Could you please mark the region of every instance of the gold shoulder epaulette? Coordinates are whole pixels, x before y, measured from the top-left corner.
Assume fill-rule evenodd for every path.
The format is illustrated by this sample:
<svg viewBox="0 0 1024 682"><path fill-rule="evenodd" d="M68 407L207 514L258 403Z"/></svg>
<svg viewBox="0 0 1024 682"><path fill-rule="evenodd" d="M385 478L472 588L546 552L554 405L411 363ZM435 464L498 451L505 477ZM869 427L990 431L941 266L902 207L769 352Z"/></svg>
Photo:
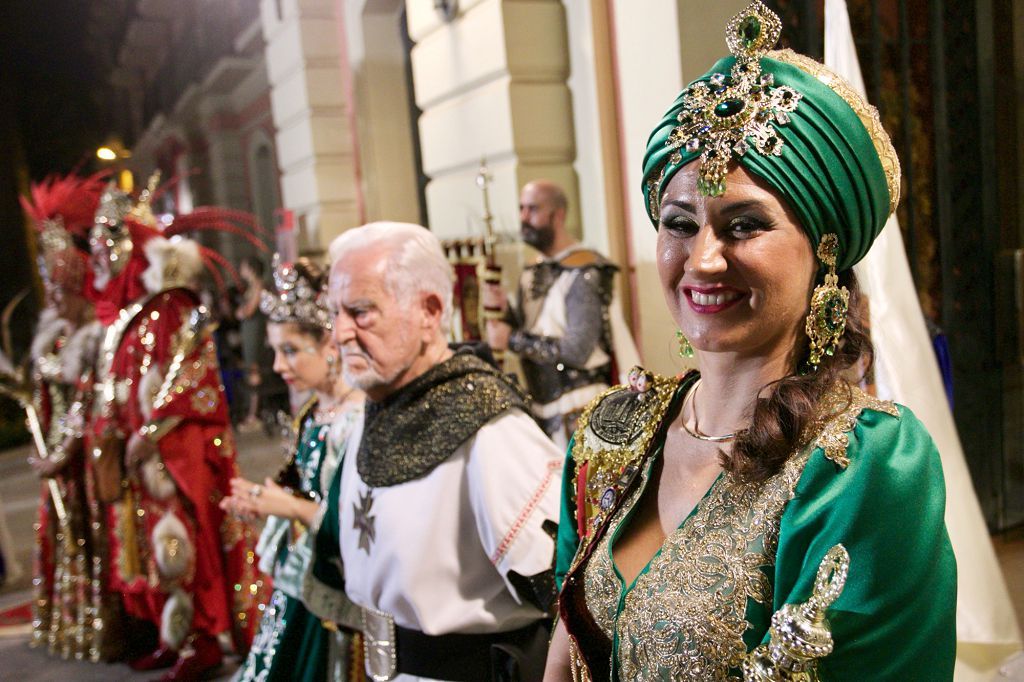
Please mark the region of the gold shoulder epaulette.
<svg viewBox="0 0 1024 682"><path fill-rule="evenodd" d="M817 434L813 439L814 446L823 448L824 456L844 469L850 464L847 452L849 444L849 434L854 428L861 413L867 409L885 413L900 418L898 407L892 401L879 399L866 393L856 386L840 383L831 389L822 400L821 418L815 422L813 427Z"/></svg>
<svg viewBox="0 0 1024 682"><path fill-rule="evenodd" d="M572 251L564 256L559 262L562 267L569 268L578 268L585 267L602 263L605 259L595 251L583 248Z"/></svg>
<svg viewBox="0 0 1024 682"><path fill-rule="evenodd" d="M640 370L643 374L639 385L621 385L610 389L596 399L584 410L579 421L573 456L577 464L588 461L599 467L623 465L645 450L669 404L678 383L677 378L654 375Z"/></svg>
<svg viewBox="0 0 1024 682"><path fill-rule="evenodd" d="M656 433L671 403L679 383L678 378L657 376L636 366L630 373L629 385L614 387L595 399L581 414L572 451L576 477L585 476L585 496L584 507L587 527L591 529L601 523L636 470L638 464L649 450Z"/></svg>

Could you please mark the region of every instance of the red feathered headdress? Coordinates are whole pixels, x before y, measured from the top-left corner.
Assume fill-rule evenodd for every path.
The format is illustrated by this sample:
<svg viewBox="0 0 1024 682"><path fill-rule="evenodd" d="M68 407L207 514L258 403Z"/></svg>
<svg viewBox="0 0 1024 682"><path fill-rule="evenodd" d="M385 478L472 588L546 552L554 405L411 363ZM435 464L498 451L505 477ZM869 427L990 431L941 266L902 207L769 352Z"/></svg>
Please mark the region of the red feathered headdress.
<svg viewBox="0 0 1024 682"><path fill-rule="evenodd" d="M116 317L117 310L139 297L147 290L151 293L174 286L185 286L193 271L188 265L197 253L202 265L197 265L199 272L205 267L218 287L223 288L222 270L238 283L238 272L217 251L182 238L186 234L213 230L240 236L263 252L269 250L260 236L266 233L252 214L242 211L213 207L198 207L188 214L160 220L153 214L151 201L161 193L158 187L159 173L155 173L136 202L114 188L108 188L100 204L90 236L94 259L107 254L111 279L102 290L96 290L98 316L102 319Z"/></svg>
<svg viewBox="0 0 1024 682"><path fill-rule="evenodd" d="M42 183L32 184L29 197L19 197L23 208L32 220L38 235L40 273L47 285L57 287L69 293L81 293L85 287L89 275L86 239L103 190L106 171L85 177L75 175L47 177Z"/></svg>

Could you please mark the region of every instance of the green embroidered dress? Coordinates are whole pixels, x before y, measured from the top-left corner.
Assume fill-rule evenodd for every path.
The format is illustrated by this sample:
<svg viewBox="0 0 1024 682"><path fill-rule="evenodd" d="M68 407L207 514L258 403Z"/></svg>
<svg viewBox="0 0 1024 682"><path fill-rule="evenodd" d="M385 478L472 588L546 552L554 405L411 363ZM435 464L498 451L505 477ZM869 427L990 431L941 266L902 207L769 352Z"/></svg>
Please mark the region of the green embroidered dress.
<svg viewBox="0 0 1024 682"><path fill-rule="evenodd" d="M924 428L907 408L872 398L856 389L837 389L825 402L812 444L789 459L778 474L763 483L743 484L724 472L630 586L616 570L613 550L661 455L664 432L696 374L681 380L658 378L645 394L618 388L594 402L582 419L566 466L558 550L558 575L563 584L559 611L570 635L574 680L739 680L747 653L768 640L771 616L784 605L808 600L820 560L833 545L842 543L851 555L845 590L827 612L835 649L816 663L816 680L951 680L955 653L956 568L944 523L944 485L937 450Z"/></svg>
<svg viewBox="0 0 1024 682"><path fill-rule="evenodd" d="M271 515L267 520L257 548L261 569L272 575L274 588L248 656L234 678L239 682L263 682L281 680L309 682L339 678L329 673L333 632L303 604L303 580L311 559L314 536L298 523ZM316 403L312 402L304 408L298 421L300 434L291 467L298 491L316 500L325 499L338 472L343 444L360 410L350 410L334 424L316 422L314 418Z"/></svg>

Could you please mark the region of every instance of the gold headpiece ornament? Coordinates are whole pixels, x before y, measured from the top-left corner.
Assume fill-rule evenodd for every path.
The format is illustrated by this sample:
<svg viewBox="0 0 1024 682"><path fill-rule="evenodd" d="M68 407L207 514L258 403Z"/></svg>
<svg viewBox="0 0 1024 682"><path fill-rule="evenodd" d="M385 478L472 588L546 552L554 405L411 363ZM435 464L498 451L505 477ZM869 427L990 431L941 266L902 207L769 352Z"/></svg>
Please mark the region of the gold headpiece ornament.
<svg viewBox="0 0 1024 682"><path fill-rule="evenodd" d="M72 236L65 228L63 219L59 216L42 221L39 236L39 253L38 262L40 275L46 285L58 285L67 290L77 291L81 286L85 265L76 248Z"/></svg>
<svg viewBox="0 0 1024 682"><path fill-rule="evenodd" d="M261 292L260 309L272 322L297 322L320 327L328 331L332 330L332 319L327 307L327 297L326 280L323 286L317 287L311 282L291 263L282 263L279 254L275 254L273 260L273 276L276 292L265 291Z"/></svg>
<svg viewBox="0 0 1024 682"><path fill-rule="evenodd" d="M157 221L152 211L151 203L155 191L159 184L161 176L161 170L156 170L150 177L146 188L142 190L134 207L130 210L128 215L137 222L152 227L157 226Z"/></svg>
<svg viewBox="0 0 1024 682"><path fill-rule="evenodd" d="M791 87L783 86L774 87L774 75L761 73L760 58L773 48L782 32L779 17L758 0L733 17L727 27L727 45L736 59L728 76L720 73L713 74L708 81L695 83L684 92L683 110L678 114L679 127L674 128L665 144L677 150L683 148L690 154L701 150L698 189L703 195L718 196L724 193L727 164L733 153L741 157L750 150L749 137L758 153L780 156L784 143L773 127L787 124L802 95ZM679 163L682 158L678 151L670 158L670 163Z"/></svg>
<svg viewBox="0 0 1024 682"><path fill-rule="evenodd" d="M95 225L108 225L121 223L132 209L132 202L128 194L118 188L115 181L111 179L101 196L95 217ZM94 225L93 232L97 229Z"/></svg>
<svg viewBox="0 0 1024 682"><path fill-rule="evenodd" d="M57 254L74 248L74 242L70 234L65 228L63 223L63 219L59 217L44 220L41 225L41 229L39 235L39 245L44 257L49 258L51 254Z"/></svg>
<svg viewBox="0 0 1024 682"><path fill-rule="evenodd" d="M160 170L152 174L146 188L141 193L137 202L133 202L130 196L118 188L112 179L100 199L93 226L90 232L90 244L94 249L99 243L105 247L109 258L111 275L116 276L130 259L133 248L132 236L124 221L129 218L135 222L151 228L157 228L157 222L151 208L152 197L160 178Z"/></svg>
<svg viewBox="0 0 1024 682"><path fill-rule="evenodd" d="M101 196L95 217L94 224L90 231L90 245L95 255L98 246L102 246L106 251L112 277L118 275L130 259L132 249L132 242L130 233L124 221L132 209L132 200L128 195L117 187L112 179Z"/></svg>

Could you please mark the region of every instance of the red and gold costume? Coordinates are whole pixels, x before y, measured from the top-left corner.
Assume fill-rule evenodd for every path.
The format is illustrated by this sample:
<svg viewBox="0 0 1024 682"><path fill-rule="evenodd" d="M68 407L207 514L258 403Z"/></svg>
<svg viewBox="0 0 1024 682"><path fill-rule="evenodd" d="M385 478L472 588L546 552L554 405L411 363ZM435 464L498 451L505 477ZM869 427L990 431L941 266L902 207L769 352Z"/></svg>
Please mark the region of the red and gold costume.
<svg viewBox="0 0 1024 682"><path fill-rule="evenodd" d="M242 525L217 507L237 472L234 445L213 341L204 311L191 287L210 255L194 242L155 228L145 200L130 211L126 199L111 192L102 203L92 235L93 264L103 288L97 288L97 314L105 325L94 419L90 429L90 456L118 474L120 486L108 485L108 496L117 498L110 510L112 562L111 587L122 594L127 615L159 627L160 648L135 663L146 669L177 663L170 679L184 679L221 662L215 636L230 630L239 649L247 646L255 620L255 558ZM177 658L177 651L190 641L192 655Z"/></svg>
<svg viewBox="0 0 1024 682"><path fill-rule="evenodd" d="M92 470L82 454L81 443L89 401L101 327L92 319L91 308L82 297L90 279L85 242L103 187L103 180L97 176L86 178L71 176L62 178L52 177L32 188L31 197L21 203L38 231L39 267L45 288L47 306L41 316L32 345L32 394L29 408L37 420L40 436L37 456L48 474L44 479L38 520L35 559L33 614L33 645L47 644L51 653L94 661L115 658L120 652L118 596L103 590L107 568L105 508L94 495Z"/></svg>

